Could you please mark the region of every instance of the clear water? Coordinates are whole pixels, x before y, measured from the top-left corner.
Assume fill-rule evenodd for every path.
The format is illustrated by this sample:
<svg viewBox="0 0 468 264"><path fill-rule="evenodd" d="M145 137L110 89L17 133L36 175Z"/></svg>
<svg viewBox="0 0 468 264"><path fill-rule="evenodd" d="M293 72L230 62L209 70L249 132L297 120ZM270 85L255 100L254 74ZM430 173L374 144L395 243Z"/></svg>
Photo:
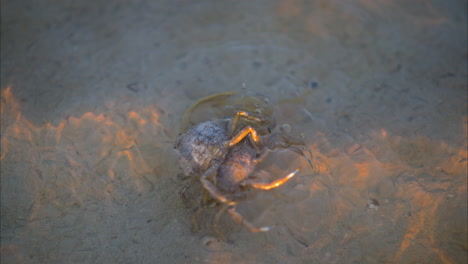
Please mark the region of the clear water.
<svg viewBox="0 0 468 264"><path fill-rule="evenodd" d="M467 77L467 1L326 1L285 0L281 1L30 1L1 2L1 263L465 263L467 259ZM218 208L199 209L200 187L196 181L187 192L191 201L185 203L177 191L187 182L176 176L181 173L173 147L184 111L198 99L214 93L234 90L266 94L273 103L296 99L276 105L274 114L279 124L289 123L293 133L302 134L313 153L314 170L308 169L304 160L276 158L263 165L280 175L297 166L303 168L298 176L277 190L258 194L239 205L239 211L255 224L275 226L271 232L252 234L235 224L228 216L221 216L219 227L227 241L218 240L213 230L213 220Z"/></svg>

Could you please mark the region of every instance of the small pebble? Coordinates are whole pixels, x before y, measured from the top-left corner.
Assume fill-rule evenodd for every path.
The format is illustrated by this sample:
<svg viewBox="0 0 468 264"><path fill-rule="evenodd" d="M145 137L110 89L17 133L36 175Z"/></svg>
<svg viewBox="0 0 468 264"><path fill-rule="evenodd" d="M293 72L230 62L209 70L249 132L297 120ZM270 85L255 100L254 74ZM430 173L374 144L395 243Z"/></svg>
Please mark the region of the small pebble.
<svg viewBox="0 0 468 264"><path fill-rule="evenodd" d="M282 124L280 128L281 132L286 133L290 133L291 131L292 130L290 125L288 124Z"/></svg>
<svg viewBox="0 0 468 264"><path fill-rule="evenodd" d="M204 236L201 240L202 243L204 248L209 251L219 251L221 248L222 241L221 243L217 238L209 236Z"/></svg>
<svg viewBox="0 0 468 264"><path fill-rule="evenodd" d="M375 199L371 199L369 200L368 201L368 208L376 210L380 206L379 202Z"/></svg>

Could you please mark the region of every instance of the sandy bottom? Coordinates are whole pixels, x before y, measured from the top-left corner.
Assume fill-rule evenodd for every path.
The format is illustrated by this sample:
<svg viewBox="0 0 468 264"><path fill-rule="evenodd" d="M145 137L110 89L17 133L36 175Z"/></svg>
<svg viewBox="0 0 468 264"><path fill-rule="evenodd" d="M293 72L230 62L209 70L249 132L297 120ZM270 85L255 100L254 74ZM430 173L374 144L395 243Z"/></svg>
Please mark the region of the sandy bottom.
<svg viewBox="0 0 468 264"><path fill-rule="evenodd" d="M464 263L468 257L467 150L468 117L467 112L467 1L316 1L126 1L49 1L2 1L1 29L1 263ZM198 181L183 179L173 146L185 110L202 97L225 91L257 93L270 97L277 123L290 125L293 133L302 134L313 155L313 169L302 159L284 152L272 157L262 165L279 177L297 167L302 169L291 181L275 190L256 193L238 205L238 210L256 225L275 226L270 232L253 234L233 222L227 214L220 217L219 228L226 240L219 239L212 226L219 207L199 208L202 190ZM178 191L189 184L183 196Z"/></svg>

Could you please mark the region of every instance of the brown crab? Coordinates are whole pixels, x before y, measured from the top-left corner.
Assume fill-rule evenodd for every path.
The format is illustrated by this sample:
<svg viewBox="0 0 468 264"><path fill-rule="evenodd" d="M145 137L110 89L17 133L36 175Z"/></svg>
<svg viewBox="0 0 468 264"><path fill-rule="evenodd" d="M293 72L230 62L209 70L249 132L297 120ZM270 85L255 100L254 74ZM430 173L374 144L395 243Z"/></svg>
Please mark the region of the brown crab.
<svg viewBox="0 0 468 264"><path fill-rule="evenodd" d="M252 175L258 163L262 161L268 152L277 148L288 148L305 157L312 167L311 161L304 153L299 146L305 147L301 140L295 139L284 133L271 133L271 127L274 123L270 117L271 113L266 106L266 102L257 97L249 97L243 99L250 102L241 106L245 109L253 109L255 113L238 109L232 117L216 119L199 123L178 136L175 143L175 147L179 154L179 160L185 175L192 175L199 176L203 187L210 195L214 199L223 206L217 217L215 224L220 215L226 210L235 222L242 225L252 232L269 231L272 227L256 227L235 210L237 202L242 199L249 188L267 190L279 187L293 177L299 170L295 170L277 180L270 182L265 182L259 177ZM207 101L219 100L219 98L233 95L228 93L222 93L205 98L195 104L197 106ZM189 114L194 110L194 106L188 110ZM186 116L183 122L188 122Z"/></svg>

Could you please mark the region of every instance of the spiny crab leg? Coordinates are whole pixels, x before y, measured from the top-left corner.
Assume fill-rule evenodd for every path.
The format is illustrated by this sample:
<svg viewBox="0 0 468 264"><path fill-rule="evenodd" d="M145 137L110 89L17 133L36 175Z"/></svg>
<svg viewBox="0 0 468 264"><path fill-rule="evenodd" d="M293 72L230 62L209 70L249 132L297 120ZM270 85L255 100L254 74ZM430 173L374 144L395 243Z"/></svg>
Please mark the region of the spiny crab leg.
<svg viewBox="0 0 468 264"><path fill-rule="evenodd" d="M233 205L232 205L228 207L228 212L231 216L233 220L237 223L242 225L246 228L251 232L255 233L256 232L266 232L272 229L272 227L256 227L245 219L244 218L243 216L238 213Z"/></svg>
<svg viewBox="0 0 468 264"><path fill-rule="evenodd" d="M284 184L285 183L294 176L296 175L299 170L300 169L296 169L296 170L290 173L284 177L269 183L260 182L248 181L247 183L256 189L268 190L276 188Z"/></svg>

